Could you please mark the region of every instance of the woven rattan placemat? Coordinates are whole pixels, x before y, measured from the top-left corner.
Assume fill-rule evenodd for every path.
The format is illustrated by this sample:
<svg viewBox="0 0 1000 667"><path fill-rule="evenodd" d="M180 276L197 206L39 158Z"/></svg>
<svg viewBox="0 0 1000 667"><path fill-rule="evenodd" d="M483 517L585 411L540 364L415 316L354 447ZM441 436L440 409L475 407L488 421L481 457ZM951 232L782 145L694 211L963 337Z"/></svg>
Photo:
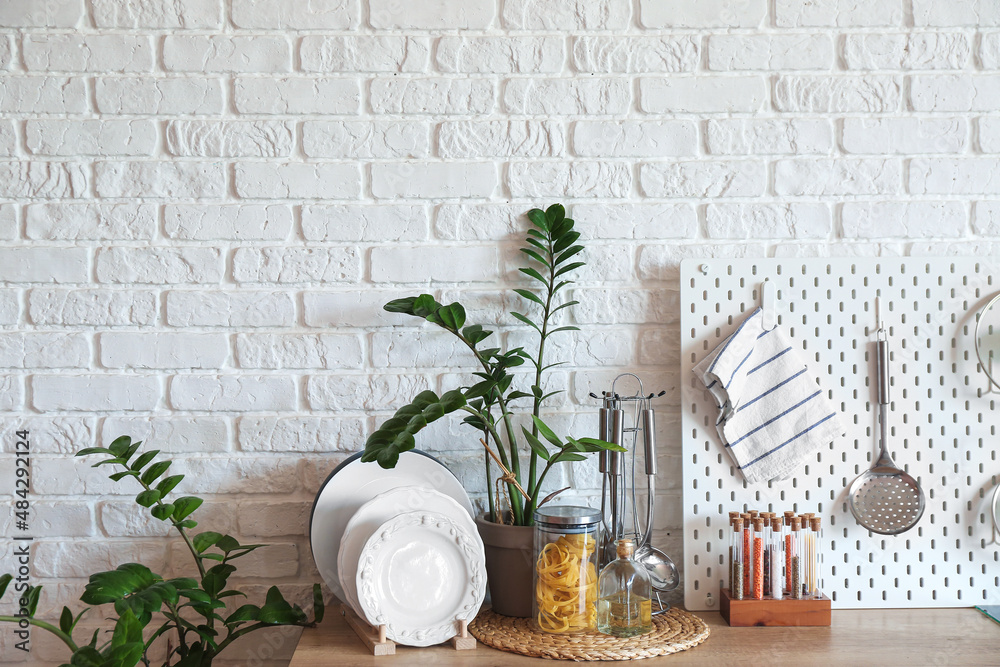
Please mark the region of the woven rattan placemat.
<svg viewBox="0 0 1000 667"><path fill-rule="evenodd" d="M482 643L495 649L540 658L581 661L603 661L640 659L676 653L693 647L704 641L711 634L706 623L696 615L673 607L668 612L653 617L654 630L644 635L623 639L595 632L563 635L546 633L534 628L532 619L502 616L487 609L480 612L468 630Z"/></svg>

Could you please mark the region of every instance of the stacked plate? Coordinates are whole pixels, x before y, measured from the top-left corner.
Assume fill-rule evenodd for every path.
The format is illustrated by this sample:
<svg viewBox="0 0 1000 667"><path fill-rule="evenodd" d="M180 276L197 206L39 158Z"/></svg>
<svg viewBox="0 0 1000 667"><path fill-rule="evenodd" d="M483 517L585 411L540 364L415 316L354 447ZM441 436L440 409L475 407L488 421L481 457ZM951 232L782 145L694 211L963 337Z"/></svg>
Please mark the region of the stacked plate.
<svg viewBox="0 0 1000 667"><path fill-rule="evenodd" d="M463 487L447 468L428 455L415 450L402 454L396 467L387 471L374 463L362 463L357 453L332 472L320 490L313 508L310 530L313 557L323 578L334 594L374 626L385 625L388 638L399 643L414 646L427 646L443 642L458 634L459 621L472 622L485 596L486 577L483 545L473 520L471 503Z"/></svg>

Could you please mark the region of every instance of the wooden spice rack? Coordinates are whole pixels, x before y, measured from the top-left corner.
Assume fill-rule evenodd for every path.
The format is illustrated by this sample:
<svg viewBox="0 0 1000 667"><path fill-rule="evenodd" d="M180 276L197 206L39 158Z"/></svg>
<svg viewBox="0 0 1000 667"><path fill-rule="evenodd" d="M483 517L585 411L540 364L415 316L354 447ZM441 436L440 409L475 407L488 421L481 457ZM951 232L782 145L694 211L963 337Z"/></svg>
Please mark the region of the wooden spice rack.
<svg viewBox="0 0 1000 667"><path fill-rule="evenodd" d="M382 625L376 628L371 625L346 604L342 604L340 609L347 623L372 654L376 657L395 654L396 643L386 638L386 627ZM475 650L478 646L475 638L469 635L467 621L459 621L458 635L449 640L455 650Z"/></svg>
<svg viewBox="0 0 1000 667"><path fill-rule="evenodd" d="M734 599L728 588L721 588L721 615L731 627L768 626L831 626L831 599L822 594L819 596L799 599L785 598L777 600L769 598L759 599L746 598L741 600Z"/></svg>

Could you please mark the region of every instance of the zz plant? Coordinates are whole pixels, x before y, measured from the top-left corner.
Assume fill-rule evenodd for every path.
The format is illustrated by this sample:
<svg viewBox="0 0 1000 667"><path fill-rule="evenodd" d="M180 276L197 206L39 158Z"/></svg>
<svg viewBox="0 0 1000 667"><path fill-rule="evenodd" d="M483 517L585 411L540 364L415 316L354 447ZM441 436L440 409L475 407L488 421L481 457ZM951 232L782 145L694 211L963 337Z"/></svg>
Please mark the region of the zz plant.
<svg viewBox="0 0 1000 667"><path fill-rule="evenodd" d="M241 636L263 628L279 626L312 626L323 619L324 606L319 583L313 586L313 620L301 608L286 601L276 586L268 589L264 605L245 604L223 616L227 598L247 595L228 586L228 581L237 569L233 561L265 545L239 543L234 537L210 531L190 533L199 524L191 517L204 501L194 496L171 497L171 493L185 475L166 475L172 461L156 460L159 450L139 452L141 443L122 435L108 446L82 449L76 456L100 454L107 457L92 466L112 465L121 469L108 476L116 482L132 477L142 489L134 500L156 519L168 523L180 534L197 567L197 577L165 579L139 563L125 563L114 570L91 575L80 600L88 606L76 614L64 606L57 625L35 617L42 586L26 588L18 602L24 615L0 617L0 621L27 624L44 629L59 638L72 653L64 667L132 667L140 663L150 667L150 650L157 639L168 633L173 635L173 647L162 664L166 667L210 667L214 659ZM96 630L87 643L80 643L72 636L82 616L95 607L115 620L110 639ZM0 576L0 599L13 579L11 573Z"/></svg>
<svg viewBox="0 0 1000 667"><path fill-rule="evenodd" d="M626 451L620 447L594 438L559 437L540 417L544 401L561 392L543 390L545 373L560 363L546 363L546 346L553 335L578 329L571 325L557 326L554 322L558 313L570 310L578 301L561 299L560 293L574 282L569 278L585 263L578 258L584 249L563 206L556 204L545 210L533 209L526 214L531 225L520 251L528 263L518 271L531 280L535 289L516 288L512 290L528 302L536 316L511 311L511 317L532 329L537 345L532 353L521 347L505 350L483 344L494 334L477 324L467 324L465 308L459 303L441 304L428 294L394 300L383 306L386 311L419 317L453 334L468 348L480 367L474 374L480 380L471 386L449 391L440 396L429 390L419 393L409 404L402 407L367 439L362 461L375 461L384 468L395 467L400 453L415 448L415 436L426 425L450 413L461 410L468 414L463 421L482 432L485 448L485 473L490 486L490 458L494 455L511 474L502 478L507 487L512 522L516 525L532 525L534 510L545 500L538 499L544 479L555 463L585 460L583 454L608 450ZM530 427L515 427L512 403L530 399ZM526 391L515 388L511 369L529 363L531 384ZM491 520L499 523L500 513L492 495L488 495ZM527 444L528 466L526 477L521 467L522 442Z"/></svg>

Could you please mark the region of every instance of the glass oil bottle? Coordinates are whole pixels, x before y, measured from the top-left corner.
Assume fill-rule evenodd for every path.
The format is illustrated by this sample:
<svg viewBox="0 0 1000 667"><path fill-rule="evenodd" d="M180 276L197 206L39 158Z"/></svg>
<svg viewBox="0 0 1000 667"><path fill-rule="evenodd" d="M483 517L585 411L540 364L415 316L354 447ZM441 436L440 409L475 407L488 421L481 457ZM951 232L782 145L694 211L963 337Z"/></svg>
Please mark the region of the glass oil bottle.
<svg viewBox="0 0 1000 667"><path fill-rule="evenodd" d="M598 632L619 637L631 637L647 633L652 630L652 592L650 579L646 569L634 560L635 542L630 538L620 538L616 542L617 559L612 561L602 570L599 580L599 590L596 605L596 619Z"/></svg>

